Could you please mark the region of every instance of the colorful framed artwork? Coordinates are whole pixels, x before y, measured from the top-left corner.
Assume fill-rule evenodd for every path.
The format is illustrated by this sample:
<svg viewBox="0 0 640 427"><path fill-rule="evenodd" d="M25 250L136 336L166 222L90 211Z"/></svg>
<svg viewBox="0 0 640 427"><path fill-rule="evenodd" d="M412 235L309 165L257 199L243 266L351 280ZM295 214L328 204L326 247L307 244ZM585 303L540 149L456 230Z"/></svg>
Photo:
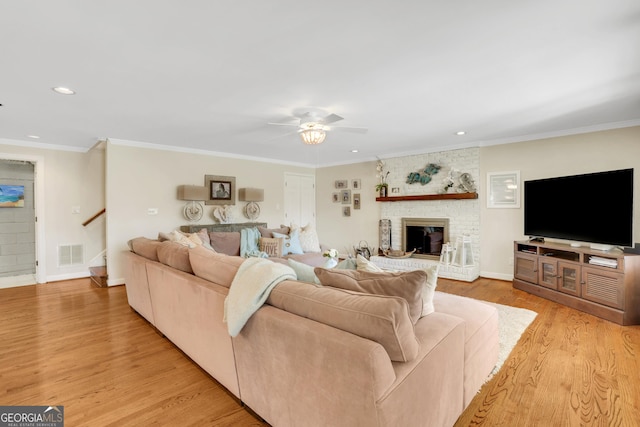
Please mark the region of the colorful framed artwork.
<svg viewBox="0 0 640 427"><path fill-rule="evenodd" d="M24 207L24 185L0 185L0 207L16 208L20 208Z"/></svg>

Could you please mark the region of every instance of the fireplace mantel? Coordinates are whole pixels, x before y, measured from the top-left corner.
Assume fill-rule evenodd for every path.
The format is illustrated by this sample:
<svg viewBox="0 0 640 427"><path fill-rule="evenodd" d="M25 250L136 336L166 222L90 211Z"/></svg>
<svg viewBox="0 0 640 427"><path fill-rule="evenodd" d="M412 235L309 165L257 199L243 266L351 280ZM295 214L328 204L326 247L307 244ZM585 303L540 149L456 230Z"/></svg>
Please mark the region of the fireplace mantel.
<svg viewBox="0 0 640 427"><path fill-rule="evenodd" d="M470 192L468 193L452 193L436 194L414 195L401 196L383 197L377 197L375 201L379 202L413 201L445 200L466 199L477 199L479 195L475 192Z"/></svg>

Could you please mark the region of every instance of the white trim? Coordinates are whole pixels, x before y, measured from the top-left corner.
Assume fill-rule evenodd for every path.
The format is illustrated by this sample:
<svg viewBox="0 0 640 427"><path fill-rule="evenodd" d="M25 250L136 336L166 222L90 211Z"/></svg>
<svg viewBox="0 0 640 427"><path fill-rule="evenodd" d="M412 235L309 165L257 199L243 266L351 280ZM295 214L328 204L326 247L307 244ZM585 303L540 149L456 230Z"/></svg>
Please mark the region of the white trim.
<svg viewBox="0 0 640 427"><path fill-rule="evenodd" d="M7 145L43 149L47 150L60 151L67 151L85 153L89 151L89 149L85 148L71 146L37 142L29 141L16 140L0 138L0 145Z"/></svg>
<svg viewBox="0 0 640 427"><path fill-rule="evenodd" d="M125 285L125 279L123 278L119 278L117 279L108 279L107 282L107 286L109 287L114 286Z"/></svg>
<svg viewBox="0 0 640 427"><path fill-rule="evenodd" d="M17 276L9 277L4 277L0 278L0 289L4 289L22 286L34 285L36 284L35 275L31 274L26 275Z"/></svg>
<svg viewBox="0 0 640 427"><path fill-rule="evenodd" d="M493 279L507 281L512 281L514 277L513 274L508 274L491 272L481 271L480 273L480 277L489 279Z"/></svg>
<svg viewBox="0 0 640 427"><path fill-rule="evenodd" d="M83 271L81 272L71 273L55 275L47 277L47 282L53 282L69 280L77 279L82 278L90 278L90 273L87 271Z"/></svg>
<svg viewBox="0 0 640 427"><path fill-rule="evenodd" d="M9 153L0 153L0 159L17 160L34 162L35 185L34 188L35 197L34 204L35 215L38 219L35 225L35 237L36 241L35 248L35 252L37 262L35 278L37 283L46 283L46 250L45 223L45 198L44 194L45 182L45 172L44 157L40 156ZM0 143L5 140L0 139Z"/></svg>

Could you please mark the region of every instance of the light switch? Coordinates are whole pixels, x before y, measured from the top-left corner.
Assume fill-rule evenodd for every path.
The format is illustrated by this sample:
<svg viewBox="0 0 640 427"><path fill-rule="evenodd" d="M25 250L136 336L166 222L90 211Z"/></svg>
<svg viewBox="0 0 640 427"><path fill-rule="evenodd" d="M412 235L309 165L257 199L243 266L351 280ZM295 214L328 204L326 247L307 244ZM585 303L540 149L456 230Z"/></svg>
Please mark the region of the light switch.
<svg viewBox="0 0 640 427"><path fill-rule="evenodd" d="M81 210L80 206L73 206L72 209L71 213L74 214L80 214Z"/></svg>
<svg viewBox="0 0 640 427"><path fill-rule="evenodd" d="M157 215L158 213L158 209L156 208L148 208L147 211L148 215Z"/></svg>

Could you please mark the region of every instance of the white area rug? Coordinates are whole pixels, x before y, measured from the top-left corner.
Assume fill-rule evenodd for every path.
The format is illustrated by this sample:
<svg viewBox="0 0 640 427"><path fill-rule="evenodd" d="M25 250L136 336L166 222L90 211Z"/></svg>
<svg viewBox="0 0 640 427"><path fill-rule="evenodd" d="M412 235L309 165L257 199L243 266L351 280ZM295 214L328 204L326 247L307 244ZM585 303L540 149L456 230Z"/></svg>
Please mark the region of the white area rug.
<svg viewBox="0 0 640 427"><path fill-rule="evenodd" d="M497 364L491 373L488 378L489 379L498 372L524 332L537 316L536 312L530 310L483 301L481 301L497 308L499 316L499 351Z"/></svg>

